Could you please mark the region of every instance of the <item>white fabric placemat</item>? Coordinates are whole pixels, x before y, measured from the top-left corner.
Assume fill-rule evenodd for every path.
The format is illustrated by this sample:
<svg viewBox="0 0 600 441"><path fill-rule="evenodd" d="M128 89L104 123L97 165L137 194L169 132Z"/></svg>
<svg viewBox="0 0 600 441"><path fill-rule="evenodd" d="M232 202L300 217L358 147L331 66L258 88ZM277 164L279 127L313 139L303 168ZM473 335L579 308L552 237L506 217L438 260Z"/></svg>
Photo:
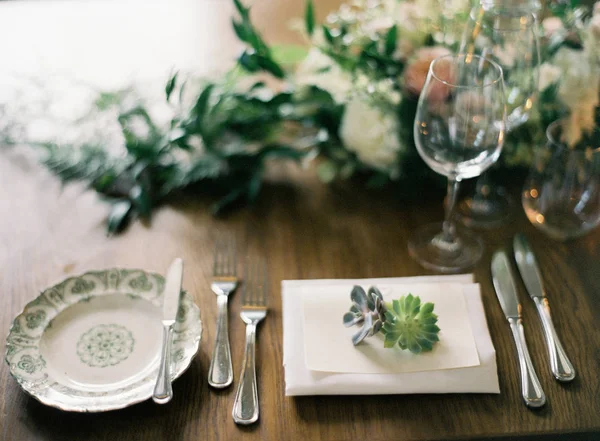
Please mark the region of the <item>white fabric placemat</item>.
<svg viewBox="0 0 600 441"><path fill-rule="evenodd" d="M403 278L329 280L299 280L282 282L283 331L285 380L286 384L285 392L287 396L302 395L344 395L434 393L499 393L495 351L489 333L478 285L473 285L473 275L457 275L455 276L431 276ZM306 286L345 285L359 284L364 285L433 283L440 282L465 283L465 299L481 364L474 367L433 371L386 374L345 374L312 371L307 368L305 359L302 308L302 291Z"/></svg>

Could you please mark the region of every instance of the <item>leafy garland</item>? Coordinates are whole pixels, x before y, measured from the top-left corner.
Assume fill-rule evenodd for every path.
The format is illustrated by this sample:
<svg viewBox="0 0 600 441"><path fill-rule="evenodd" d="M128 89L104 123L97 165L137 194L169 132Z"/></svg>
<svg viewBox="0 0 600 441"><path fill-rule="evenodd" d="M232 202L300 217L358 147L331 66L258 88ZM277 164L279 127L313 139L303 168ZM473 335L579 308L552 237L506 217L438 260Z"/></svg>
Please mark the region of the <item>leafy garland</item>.
<svg viewBox="0 0 600 441"><path fill-rule="evenodd" d="M121 156L109 152L108 145L99 141L68 145L57 142L36 143L46 152L42 162L64 181L83 181L111 205L107 226L109 234L120 232L134 218L149 220L153 210L177 192L209 192L219 198L212 208L213 214L221 214L239 204L253 203L260 191L267 162L273 160L298 162L320 154L324 159L316 169L324 182L356 176L365 178L368 187L377 187L390 183L390 173L363 164L355 153L346 148L339 135L344 108L330 93L313 85L292 90L288 88L284 63L273 47L269 47L250 20L250 9L237 0L233 0L239 18L233 20L233 28L237 36L247 47L239 57L235 68L221 81L203 81L192 102L188 103L184 98L194 84L176 73L168 79L164 91L167 104L173 109L173 115L166 125L153 119L150 109L139 99L130 100L130 91L103 92L94 103L98 112L112 111L116 116L125 148ZM303 25L309 37L320 31L324 41L317 48L351 75L365 75L373 80L398 78L405 64L391 56L400 37L396 24L377 40L365 39L350 46L346 44L350 23L316 25L313 0L307 0ZM422 197L424 190L443 188L443 178L424 166L415 149L409 147L402 155L397 173L400 185L393 191L402 198ZM418 100L405 96L398 106L391 108L399 120L400 138L412 147L412 126ZM555 13L563 18L566 24L581 21L585 12L571 1L571 5L557 4ZM539 143L538 121L526 125L510 136L520 143ZM546 47L545 59L567 42L578 43L568 35L558 35ZM540 108L542 122L561 117L560 109ZM543 102L556 102L556 87L546 90ZM241 78L252 80L252 84L243 92L235 88ZM274 88L264 82L273 79L282 82L285 87ZM392 87L400 93L401 85L396 81ZM411 183L419 183L418 192ZM243 78L248 73L257 75ZM255 78L265 76L265 81Z"/></svg>
<svg viewBox="0 0 600 441"><path fill-rule="evenodd" d="M103 145L58 145L49 141L38 145L47 151L42 162L65 182L78 180L84 181L112 205L107 226L109 234L120 232L133 218L150 219L153 210L175 192L190 189L209 190L222 198L211 207L214 214L222 213L236 204L253 202L259 193L266 162L271 159L299 161L310 152L306 149L301 149L281 141L284 129L290 131L290 125L301 127L306 116L306 108L319 108L323 117L335 107L329 96L316 88L301 96L285 91L272 94L263 81L256 81L246 93L237 92L229 85L218 82L206 82L191 108L173 117L167 129L161 129L144 105L137 101L133 107L125 107L123 93L103 93L96 102L97 110L118 109L118 120L125 143L126 156L112 156ZM250 21L249 8L243 6L239 0L233 0L241 19L232 23L237 36L249 46L239 57L238 64L243 70L253 73L265 72L279 79L284 76L283 68L274 60L272 52ZM180 106L187 82L174 73L165 86L166 101ZM192 159L186 161L180 159L182 152Z"/></svg>

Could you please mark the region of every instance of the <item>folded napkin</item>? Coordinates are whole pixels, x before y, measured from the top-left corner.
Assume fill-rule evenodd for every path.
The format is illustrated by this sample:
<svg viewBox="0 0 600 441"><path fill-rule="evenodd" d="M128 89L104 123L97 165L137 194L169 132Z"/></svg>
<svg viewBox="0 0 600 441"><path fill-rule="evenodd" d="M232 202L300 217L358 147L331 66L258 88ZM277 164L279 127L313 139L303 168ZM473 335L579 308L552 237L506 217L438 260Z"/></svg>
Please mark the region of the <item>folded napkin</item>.
<svg viewBox="0 0 600 441"><path fill-rule="evenodd" d="M284 358L283 363L285 370L286 396L303 395L399 394L418 393L499 393L495 352L488 330L478 285L474 285L472 275L346 280L312 280L282 281L282 290ZM339 373L312 371L307 368L304 347L303 316L298 312L303 310L302 292L306 287L346 285L413 284L419 283L465 283L464 296L480 362L478 366L420 372L410 372L386 374Z"/></svg>

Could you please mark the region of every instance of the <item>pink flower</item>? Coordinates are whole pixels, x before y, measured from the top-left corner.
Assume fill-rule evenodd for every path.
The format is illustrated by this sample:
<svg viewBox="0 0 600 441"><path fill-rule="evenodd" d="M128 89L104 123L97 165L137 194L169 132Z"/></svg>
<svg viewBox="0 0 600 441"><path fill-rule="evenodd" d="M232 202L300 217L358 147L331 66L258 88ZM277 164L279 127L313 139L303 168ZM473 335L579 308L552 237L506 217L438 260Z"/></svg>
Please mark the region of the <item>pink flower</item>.
<svg viewBox="0 0 600 441"><path fill-rule="evenodd" d="M451 54L447 48L436 46L434 47L425 47L416 51L413 61L408 64L404 71L404 84L407 91L415 96L419 96L424 86L431 62L436 58ZM449 89L439 82L438 85L433 84L433 88L430 92L430 98L433 100L443 100L447 95ZM447 80L450 75L450 67L448 64L448 69L444 69L444 65L438 65L438 70L437 75L439 78L441 72L442 80Z"/></svg>

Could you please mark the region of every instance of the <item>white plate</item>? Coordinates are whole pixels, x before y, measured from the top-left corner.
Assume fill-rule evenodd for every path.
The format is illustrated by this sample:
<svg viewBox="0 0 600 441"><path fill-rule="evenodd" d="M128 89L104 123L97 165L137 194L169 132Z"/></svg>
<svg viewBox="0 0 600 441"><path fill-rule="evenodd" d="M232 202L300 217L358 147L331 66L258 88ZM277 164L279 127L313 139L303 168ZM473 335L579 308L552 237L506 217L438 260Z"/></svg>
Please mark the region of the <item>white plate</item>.
<svg viewBox="0 0 600 441"><path fill-rule="evenodd" d="M164 277L140 270L113 269L88 273L68 279L46 290L26 306L21 314L15 318L7 338L6 360L13 376L24 390L43 403L63 410L83 412L98 412L122 408L151 398L157 374L162 340L161 312ZM173 379L179 377L189 366L198 349L202 331L199 309L189 294L183 291L173 335L171 374Z"/></svg>

